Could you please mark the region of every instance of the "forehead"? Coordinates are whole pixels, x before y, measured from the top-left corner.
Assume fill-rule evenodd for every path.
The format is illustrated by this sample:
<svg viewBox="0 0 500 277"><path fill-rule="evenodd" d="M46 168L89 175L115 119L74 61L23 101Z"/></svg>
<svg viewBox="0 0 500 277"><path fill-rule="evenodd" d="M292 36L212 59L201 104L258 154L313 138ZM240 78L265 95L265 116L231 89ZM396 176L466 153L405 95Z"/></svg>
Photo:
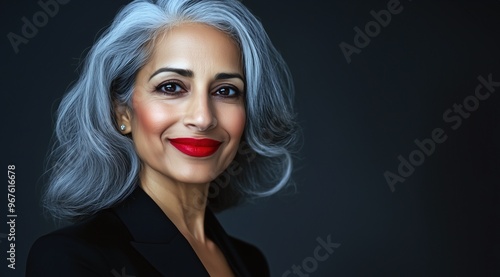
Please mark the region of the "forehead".
<svg viewBox="0 0 500 277"><path fill-rule="evenodd" d="M178 64L183 67L196 67L202 65L208 65L228 67L227 69L233 71L237 70L242 71L241 55L240 48L234 39L230 36L214 27L199 23L182 23L182 24L171 27L161 32L156 38L153 43L153 51L149 63L154 67L162 66L166 63L173 65Z"/></svg>

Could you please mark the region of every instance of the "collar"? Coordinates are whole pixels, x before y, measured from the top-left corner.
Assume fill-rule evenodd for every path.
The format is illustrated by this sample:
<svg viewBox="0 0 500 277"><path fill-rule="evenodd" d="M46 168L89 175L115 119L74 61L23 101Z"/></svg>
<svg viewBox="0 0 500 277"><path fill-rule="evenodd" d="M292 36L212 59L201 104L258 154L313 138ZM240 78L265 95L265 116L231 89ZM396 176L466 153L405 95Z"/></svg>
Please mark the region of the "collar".
<svg viewBox="0 0 500 277"><path fill-rule="evenodd" d="M172 222L163 212L159 206L138 186L130 196L121 204L113 209L118 216L127 228L132 238L131 244L144 258L150 262L152 266L164 276L209 276L201 261L196 254L189 243ZM247 276L249 275L233 244L231 243L231 239L226 233L210 209L208 207L205 213L205 231L207 236L216 243L224 255L230 266L236 276Z"/></svg>

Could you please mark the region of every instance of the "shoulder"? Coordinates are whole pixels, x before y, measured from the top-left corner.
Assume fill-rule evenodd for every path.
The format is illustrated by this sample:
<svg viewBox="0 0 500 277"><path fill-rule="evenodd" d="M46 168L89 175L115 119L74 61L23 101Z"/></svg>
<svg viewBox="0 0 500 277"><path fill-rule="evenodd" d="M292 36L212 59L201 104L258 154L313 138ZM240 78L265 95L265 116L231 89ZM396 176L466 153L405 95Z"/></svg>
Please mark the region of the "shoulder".
<svg viewBox="0 0 500 277"><path fill-rule="evenodd" d="M99 252L86 245L84 241L76 237L67 235L60 233L52 233L39 238L35 241L30 250L28 257L26 272L26 276L36 276L53 275L57 276L63 273L70 273L74 276L92 276L103 270L98 270L101 264Z"/></svg>
<svg viewBox="0 0 500 277"><path fill-rule="evenodd" d="M230 236L231 241L239 255L245 264L246 268L251 272L252 276L260 276L264 277L266 276L270 276L269 267L266 259L260 249L253 245L241 240L234 237Z"/></svg>
<svg viewBox="0 0 500 277"><path fill-rule="evenodd" d="M99 275L104 273L109 274L115 264L113 260L110 260L110 249L115 249L121 245L127 245L126 241L129 240L129 234L117 217L110 211L103 211L98 214L84 221L52 232L37 239L32 246L29 253L27 263L26 276L58 276L62 274L70 274L72 276L92 276Z"/></svg>

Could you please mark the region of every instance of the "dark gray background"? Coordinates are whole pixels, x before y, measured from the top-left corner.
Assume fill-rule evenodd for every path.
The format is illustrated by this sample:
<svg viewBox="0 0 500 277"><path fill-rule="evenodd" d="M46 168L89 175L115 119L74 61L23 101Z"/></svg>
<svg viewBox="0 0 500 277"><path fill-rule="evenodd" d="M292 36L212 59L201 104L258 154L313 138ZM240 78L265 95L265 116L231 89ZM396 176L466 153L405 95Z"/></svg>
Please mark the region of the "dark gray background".
<svg viewBox="0 0 500 277"><path fill-rule="evenodd" d="M284 194L224 212L219 217L228 232L260 247L268 258L274 277L312 257L319 238L341 244L327 260L319 262L312 276L500 276L500 181L499 90L484 100L455 131L443 119L443 112L472 95L479 82L476 77L491 74L494 81L500 81L500 1L401 1L402 11L391 18L391 22L347 63L339 47L342 41L353 44L355 26L364 29L366 23L373 19L369 11L386 9L388 1L255 1L245 0L245 4L261 19L271 38L290 66L297 88L296 105L304 136L304 144L298 156L296 172L297 193ZM60 7L59 12L15 53L7 38L9 32L20 34L23 15L31 20L34 13L41 10L36 1L2 1L0 5L2 116L2 166L6 172L8 164L15 164L17 180L16 271L8 270L6 260L7 240L0 236L0 276L22 276L29 247L36 237L55 228L51 221L45 218L39 204L40 190L43 183L44 162L53 128L53 114L64 91L78 76L78 65L83 53L92 45L101 29L109 24L119 7L129 1L72 1ZM399 154L406 158L417 148L413 141L429 138L434 128L442 128L448 137L412 174L392 192L383 175L386 170L397 173ZM0 208L6 220L7 180L4 176ZM0 224L0 235L7 232L7 224Z"/></svg>

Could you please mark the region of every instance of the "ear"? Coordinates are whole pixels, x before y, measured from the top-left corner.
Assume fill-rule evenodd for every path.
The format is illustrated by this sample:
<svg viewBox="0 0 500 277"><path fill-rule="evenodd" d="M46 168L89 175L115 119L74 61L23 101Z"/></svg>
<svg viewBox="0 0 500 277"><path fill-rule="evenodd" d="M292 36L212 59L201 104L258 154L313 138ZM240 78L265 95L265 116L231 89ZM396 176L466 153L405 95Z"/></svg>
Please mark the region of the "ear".
<svg viewBox="0 0 500 277"><path fill-rule="evenodd" d="M115 115L116 123L118 124L117 129L123 134L129 134L132 132L132 128L131 124L132 120L132 113L129 107L123 104L116 104L115 102ZM124 126L124 128L121 127Z"/></svg>

